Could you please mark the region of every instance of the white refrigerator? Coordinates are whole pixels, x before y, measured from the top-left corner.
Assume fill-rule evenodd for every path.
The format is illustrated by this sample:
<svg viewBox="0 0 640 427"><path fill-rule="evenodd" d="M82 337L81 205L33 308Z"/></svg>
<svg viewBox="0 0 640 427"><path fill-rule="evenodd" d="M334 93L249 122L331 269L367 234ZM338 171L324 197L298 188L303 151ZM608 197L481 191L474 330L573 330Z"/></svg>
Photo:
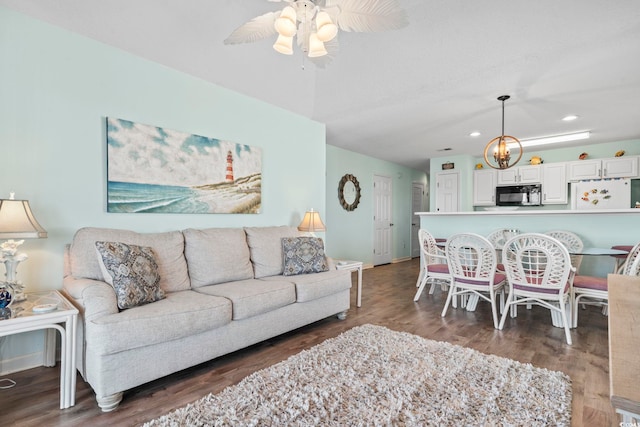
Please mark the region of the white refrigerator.
<svg viewBox="0 0 640 427"><path fill-rule="evenodd" d="M614 179L588 180L571 183L571 208L577 210L625 209L631 208L631 184L630 179L624 178Z"/></svg>

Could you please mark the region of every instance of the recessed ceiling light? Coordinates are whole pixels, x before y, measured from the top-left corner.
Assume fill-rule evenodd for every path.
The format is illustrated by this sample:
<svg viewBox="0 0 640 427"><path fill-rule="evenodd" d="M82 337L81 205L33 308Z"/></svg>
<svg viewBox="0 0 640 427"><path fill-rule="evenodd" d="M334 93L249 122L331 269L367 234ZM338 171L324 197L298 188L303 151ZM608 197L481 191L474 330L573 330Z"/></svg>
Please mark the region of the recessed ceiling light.
<svg viewBox="0 0 640 427"><path fill-rule="evenodd" d="M469 136L473 137L477 137L481 135L481 133L477 131L476 131L469 133Z"/></svg>
<svg viewBox="0 0 640 427"><path fill-rule="evenodd" d="M572 121L577 119L579 117L576 115L567 115L561 120L566 121Z"/></svg>

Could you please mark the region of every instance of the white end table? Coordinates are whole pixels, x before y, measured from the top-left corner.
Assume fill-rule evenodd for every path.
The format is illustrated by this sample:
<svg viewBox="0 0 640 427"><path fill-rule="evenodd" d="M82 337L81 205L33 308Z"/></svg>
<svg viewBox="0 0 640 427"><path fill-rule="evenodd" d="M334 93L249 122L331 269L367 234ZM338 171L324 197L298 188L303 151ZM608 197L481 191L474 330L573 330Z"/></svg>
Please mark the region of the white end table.
<svg viewBox="0 0 640 427"><path fill-rule="evenodd" d="M336 260L336 269L340 270L357 271L358 275L357 290L357 301L356 303L357 307L361 307L362 280L363 262L351 260Z"/></svg>
<svg viewBox="0 0 640 427"><path fill-rule="evenodd" d="M43 366L55 366L56 337L55 330L60 331L61 341L60 408L65 409L75 405L76 375L76 331L78 310L59 292L55 290L35 293L26 293L27 299L19 302L15 302L7 308L0 310L0 336L5 336L37 330L46 330L45 338ZM54 304L56 309L46 312L34 312L34 308L42 305Z"/></svg>

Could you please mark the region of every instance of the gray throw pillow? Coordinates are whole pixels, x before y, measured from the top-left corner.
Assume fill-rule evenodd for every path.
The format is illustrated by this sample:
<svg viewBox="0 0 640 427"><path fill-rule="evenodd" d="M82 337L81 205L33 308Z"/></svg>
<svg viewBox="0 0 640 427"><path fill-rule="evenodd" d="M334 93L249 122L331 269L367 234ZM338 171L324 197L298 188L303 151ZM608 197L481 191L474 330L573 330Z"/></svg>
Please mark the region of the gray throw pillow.
<svg viewBox="0 0 640 427"><path fill-rule="evenodd" d="M325 255L323 241L321 238L311 237L288 237L282 239L282 246L284 262L283 271L284 276L321 272L328 271L328 264Z"/></svg>
<svg viewBox="0 0 640 427"><path fill-rule="evenodd" d="M116 242L109 242L97 241L95 245L98 253L100 266L104 276L104 280L113 287L116 293L118 308L126 309L163 299L165 295L163 290L159 287L160 278L154 252L152 248Z"/></svg>

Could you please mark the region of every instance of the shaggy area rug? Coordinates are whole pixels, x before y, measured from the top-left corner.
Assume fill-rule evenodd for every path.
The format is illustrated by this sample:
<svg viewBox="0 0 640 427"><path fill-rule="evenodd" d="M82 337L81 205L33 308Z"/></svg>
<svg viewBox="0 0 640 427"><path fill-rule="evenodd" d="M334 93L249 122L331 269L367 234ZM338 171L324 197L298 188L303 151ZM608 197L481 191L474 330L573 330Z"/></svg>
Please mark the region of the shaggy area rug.
<svg viewBox="0 0 640 427"><path fill-rule="evenodd" d="M407 333L393 331L382 326L365 325L356 327L273 366L256 372L216 395L212 394L144 425L148 427L163 426L216 426L220 425L243 426L364 426L397 425L420 426L531 426L570 425L571 411L571 380L566 374L540 368L443 342L432 341Z"/></svg>

